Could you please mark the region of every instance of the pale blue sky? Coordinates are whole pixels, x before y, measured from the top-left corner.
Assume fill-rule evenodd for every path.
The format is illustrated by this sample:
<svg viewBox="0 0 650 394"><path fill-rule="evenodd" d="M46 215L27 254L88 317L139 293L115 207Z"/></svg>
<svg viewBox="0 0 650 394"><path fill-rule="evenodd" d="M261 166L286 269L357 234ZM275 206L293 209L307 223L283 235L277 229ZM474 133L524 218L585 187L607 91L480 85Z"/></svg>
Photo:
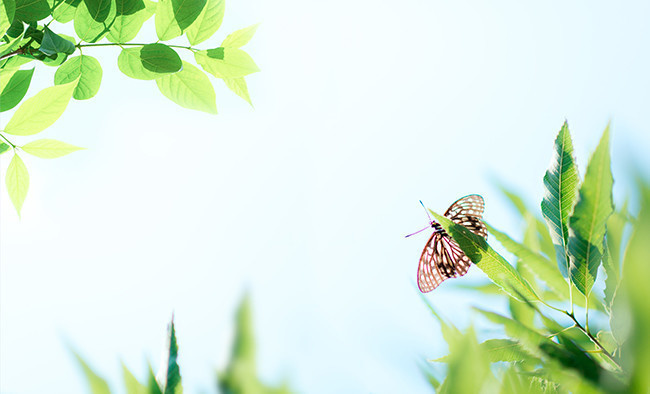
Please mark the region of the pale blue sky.
<svg viewBox="0 0 650 394"><path fill-rule="evenodd" d="M403 237L427 224L418 199L440 213L463 194L478 193L486 197L486 219L497 227L516 233L521 225L490 181L496 175L522 192L537 207L542 196L542 178L551 158L553 140L564 119L569 120L581 173L607 122L611 121L616 198L629 187L624 178L634 156L646 170L650 167L650 54L650 3L598 1L374 1L229 0L222 30L210 43L214 47L231 31L262 21L255 39L246 47L263 71L248 78L255 111L215 80L219 116L184 110L161 96L154 83L132 80L119 73L116 64L117 50L97 49L85 52L102 60L104 79L98 96L86 102L72 102L61 119L40 135L89 148L64 158L48 161L22 155L31 173L31 187L19 221L2 186L0 197L0 346L1 393L40 393L59 386L62 392L85 392L84 383L64 344L67 339L121 392L120 359L142 376L146 358L158 363L167 321L175 310L185 392L212 392L215 368L225 365L233 329L232 314L245 289L252 291L261 375L271 382L286 378L300 392L425 392L427 387L416 366L416 360L444 355L445 346L414 285L417 262L427 236ZM470 320L468 306L478 302L447 283L426 297L446 316L461 325ZM52 82L53 68L38 67L28 96ZM483 274L474 267L463 280L483 280ZM3 179L9 155L0 157Z"/></svg>

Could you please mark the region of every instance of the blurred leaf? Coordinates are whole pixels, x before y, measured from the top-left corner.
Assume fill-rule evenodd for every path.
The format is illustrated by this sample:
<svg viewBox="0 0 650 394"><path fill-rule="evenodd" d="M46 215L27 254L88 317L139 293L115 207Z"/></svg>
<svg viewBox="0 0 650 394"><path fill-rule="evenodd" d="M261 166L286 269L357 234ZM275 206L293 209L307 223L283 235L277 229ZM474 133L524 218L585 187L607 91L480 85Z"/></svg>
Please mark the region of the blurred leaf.
<svg viewBox="0 0 650 394"><path fill-rule="evenodd" d="M50 139L40 139L31 142L21 147L22 150L32 155L42 158L49 159L58 158L66 155L78 150L85 149L56 140Z"/></svg>
<svg viewBox="0 0 650 394"><path fill-rule="evenodd" d="M226 48L221 47L213 49L195 52L195 61L206 71L218 78L235 78L242 77L260 71L254 61L247 53L240 49L234 48Z"/></svg>
<svg viewBox="0 0 650 394"><path fill-rule="evenodd" d="M620 282L620 274L621 266L620 259L622 246L623 236L627 222L626 214L628 210L626 201L623 205L620 211L612 213L607 222L606 241L604 248L603 268L604 268L606 275L604 294L604 299L607 310L610 309L614 294Z"/></svg>
<svg viewBox="0 0 650 394"><path fill-rule="evenodd" d="M596 337L600 344L604 346L606 350L610 352L611 353L616 349L617 345L615 340L611 332L602 330L597 333Z"/></svg>
<svg viewBox="0 0 650 394"><path fill-rule="evenodd" d="M535 311L531 308L524 302L517 300L513 298L508 298L508 302L509 310L511 314L512 318L529 327L533 327L534 323Z"/></svg>
<svg viewBox="0 0 650 394"><path fill-rule="evenodd" d="M15 0L3 0L2 5L0 8L0 38L4 35L6 31L11 25L13 21L15 16L16 6Z"/></svg>
<svg viewBox="0 0 650 394"><path fill-rule="evenodd" d="M488 359L479 346L473 329L470 327L466 333L454 344L450 344L450 358L448 364L448 369L446 378L440 388L439 393L479 393L483 388L487 379L489 379L491 374ZM468 379L468 372L472 375Z"/></svg>
<svg viewBox="0 0 650 394"><path fill-rule="evenodd" d="M5 178L5 182L9 196L19 216L20 216L21 210L23 204L29 188L29 175L26 167L20 157L15 153L6 171Z"/></svg>
<svg viewBox="0 0 650 394"><path fill-rule="evenodd" d="M0 154L1 154L9 150L10 148L11 147L7 144L3 142L1 142L0 145Z"/></svg>
<svg viewBox="0 0 650 394"><path fill-rule="evenodd" d="M212 85L207 75L198 68L184 61L181 71L172 74L168 74L156 79L156 83L162 94L184 108L193 109L213 114L217 114L216 101L216 96Z"/></svg>
<svg viewBox="0 0 650 394"><path fill-rule="evenodd" d="M181 35L197 18L201 13L206 4L206 0L160 0L157 6L155 18L155 25L158 38L163 41L168 41Z"/></svg>
<svg viewBox="0 0 650 394"><path fill-rule="evenodd" d="M85 55L81 55L68 59L67 62L57 69L54 79L55 84L59 85L71 82L80 79L73 93L73 97L78 100L82 100L89 99L95 96L99 90L103 73L99 61L93 57Z"/></svg>
<svg viewBox="0 0 650 394"><path fill-rule="evenodd" d="M87 5L87 1L83 1L77 6L74 18L74 29L80 39L89 43L93 43L98 41L108 34L109 30L115 19L116 15L116 5L115 1L107 0L97 0L102 3L96 6L100 9L92 14Z"/></svg>
<svg viewBox="0 0 650 394"><path fill-rule="evenodd" d="M238 30L232 33L226 37L226 39L222 42L221 47L235 48L239 48L245 45L251 40L254 35L260 24L258 22L257 24Z"/></svg>
<svg viewBox="0 0 650 394"><path fill-rule="evenodd" d="M123 376L125 385L126 393L129 394L149 394L149 391L146 386L141 384L128 369L124 363L122 363Z"/></svg>
<svg viewBox="0 0 650 394"><path fill-rule="evenodd" d="M441 332L446 343L451 346L451 344L456 342L460 338L462 334L454 325L449 323L441 316L437 313L435 309L427 299L421 293L421 298L426 305L439 323L441 327Z"/></svg>
<svg viewBox="0 0 650 394"><path fill-rule="evenodd" d="M631 307L629 303L628 297L625 286L619 286L615 292L612 302L609 322L612 335L619 347L627 341L630 335L632 328L633 320Z"/></svg>
<svg viewBox="0 0 650 394"><path fill-rule="evenodd" d="M428 365L421 365L420 368L422 374L434 390L437 391L440 386L440 382L439 381L433 374L430 370Z"/></svg>
<svg viewBox="0 0 650 394"><path fill-rule="evenodd" d="M501 382L500 394L509 394L532 393L542 393L543 391L533 386L530 381L531 377L519 374L513 364L504 373Z"/></svg>
<svg viewBox="0 0 650 394"><path fill-rule="evenodd" d="M469 284L461 282L459 283L455 283L454 286L456 288L468 290L474 290L484 294L497 295L502 295L506 294L501 288L492 282L481 283L477 284Z"/></svg>
<svg viewBox="0 0 650 394"><path fill-rule="evenodd" d="M186 31L186 35L190 44L194 46L197 45L211 37L220 27L224 16L225 8L225 0L207 0L207 3L199 15Z"/></svg>
<svg viewBox="0 0 650 394"><path fill-rule="evenodd" d="M501 361L510 362L518 362L536 359L530 353L523 349L522 345L518 342L507 339L489 339L479 345L488 357L490 362L497 362Z"/></svg>
<svg viewBox="0 0 650 394"><path fill-rule="evenodd" d="M81 367L84 374L89 384L91 394L110 394L110 390L108 385L106 381L94 372L91 368L80 355L75 352L73 352L76 359Z"/></svg>
<svg viewBox="0 0 650 394"><path fill-rule="evenodd" d="M163 394L163 393L160 388L158 382L151 366L149 364L148 369L147 386L149 394Z"/></svg>
<svg viewBox="0 0 650 394"><path fill-rule="evenodd" d="M447 218L432 211L431 212L449 235L455 240L466 255L497 285L509 294L513 298L520 299L520 295L532 300L539 300L538 296L531 287L507 261L489 246L484 238L474 234L465 227L454 223Z"/></svg>
<svg viewBox="0 0 650 394"><path fill-rule="evenodd" d="M57 4L59 5L52 10L52 15L55 20L61 23L67 23L71 21L74 17L78 6L81 0L65 0Z"/></svg>
<svg viewBox="0 0 650 394"><path fill-rule="evenodd" d="M74 43L67 40L58 35L53 32L46 26L44 29L44 34L42 42L39 51L47 55L53 55L59 53L72 54L76 49Z"/></svg>
<svg viewBox="0 0 650 394"><path fill-rule="evenodd" d="M584 181L579 191L579 198L569 222L570 231L569 246L571 279L581 293L587 296L590 292L597 275L597 271L600 264L607 220L613 211L612 192L613 180L611 170L609 146L609 125L605 130L598 146L589 161L586 172Z"/></svg>
<svg viewBox="0 0 650 394"><path fill-rule="evenodd" d="M237 78L223 78L224 82L229 89L249 103L252 107L253 105L249 95L247 84L244 77L239 77Z"/></svg>
<svg viewBox="0 0 650 394"><path fill-rule="evenodd" d="M555 248L558 265L563 276L568 276L569 267L568 248L569 234L568 230L569 218L575 204L579 179L577 167L573 155L573 148L567 121L565 121L555 140L555 150L551 165L544 177L545 195L541 204L542 213L547 222Z"/></svg>
<svg viewBox="0 0 650 394"><path fill-rule="evenodd" d="M6 111L16 106L24 97L30 85L34 70L33 68L28 70L3 70L0 74L0 112Z"/></svg>
<svg viewBox="0 0 650 394"><path fill-rule="evenodd" d="M551 290L555 292L561 297L568 298L568 285L562 276L554 266L552 266L551 262L543 256L532 251L524 245L511 239L508 235L495 229L486 222L486 226L491 234L503 245L505 249L520 259L519 262L524 265L533 272L538 279L545 282Z"/></svg>
<svg viewBox="0 0 650 394"><path fill-rule="evenodd" d="M42 90L34 96L24 101L18 108L6 125L4 132L10 134L23 136L32 135L40 132L50 126L61 116L68 104L76 85L76 80L66 84L53 86Z"/></svg>
<svg viewBox="0 0 650 394"><path fill-rule="evenodd" d="M645 181L638 181L641 190L640 203L641 208L625 253L623 269L622 283L627 292L632 313L632 334L630 338L633 360L634 360L631 381L630 393L647 393L650 389L650 335L650 287L647 282L650 277L650 265L647 260L650 255L650 186Z"/></svg>
<svg viewBox="0 0 650 394"><path fill-rule="evenodd" d="M178 353L178 349L175 332L173 317L168 327L167 340L163 355L163 361L156 377L156 379L161 390L162 394L183 394L180 371L177 363Z"/></svg>

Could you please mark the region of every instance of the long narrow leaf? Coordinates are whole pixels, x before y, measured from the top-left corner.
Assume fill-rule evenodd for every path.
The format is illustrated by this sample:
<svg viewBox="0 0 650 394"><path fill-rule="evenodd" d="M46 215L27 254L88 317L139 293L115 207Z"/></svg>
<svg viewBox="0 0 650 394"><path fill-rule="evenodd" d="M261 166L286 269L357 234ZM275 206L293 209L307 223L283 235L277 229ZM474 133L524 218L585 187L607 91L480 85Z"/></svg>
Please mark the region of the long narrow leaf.
<svg viewBox="0 0 650 394"><path fill-rule="evenodd" d="M159 386L163 394L178 394L182 393L181 378L179 367L177 362L178 354L178 347L176 339L173 317L169 325L166 341L166 346L163 353L163 360L156 378Z"/></svg>

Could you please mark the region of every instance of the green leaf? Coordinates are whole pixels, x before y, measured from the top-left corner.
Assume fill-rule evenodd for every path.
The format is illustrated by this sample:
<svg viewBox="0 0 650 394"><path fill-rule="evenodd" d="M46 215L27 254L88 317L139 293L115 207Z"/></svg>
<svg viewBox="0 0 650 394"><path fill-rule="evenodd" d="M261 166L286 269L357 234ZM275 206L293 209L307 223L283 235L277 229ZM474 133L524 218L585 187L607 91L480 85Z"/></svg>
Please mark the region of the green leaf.
<svg viewBox="0 0 650 394"><path fill-rule="evenodd" d="M104 22L109 19L110 11L114 6L113 4L114 0L83 0L86 7L92 19L98 22Z"/></svg>
<svg viewBox="0 0 650 394"><path fill-rule="evenodd" d="M542 213L547 222L555 248L558 265L563 276L567 277L569 270L568 244L569 238L568 224L570 215L573 210L577 195L577 188L579 180L577 167L573 155L573 148L567 121L565 122L558 134L554 146L555 150L551 165L544 177L545 195L541 204Z"/></svg>
<svg viewBox="0 0 650 394"><path fill-rule="evenodd" d="M487 355L490 362L498 362L502 361L509 362L520 362L535 359L532 355L525 350L519 342L507 339L490 339L480 344L480 345L485 354Z"/></svg>
<svg viewBox="0 0 650 394"><path fill-rule="evenodd" d="M11 38L11 40L7 42L0 45L0 56L2 56L8 54L13 51L19 47L18 43L22 38L22 30L18 33L18 36L14 38ZM1 69L7 70L8 68L3 65L2 65ZM21 27L22 28L22 24L23 23L19 22L18 23ZM9 39L9 32L7 32L7 35Z"/></svg>
<svg viewBox="0 0 650 394"><path fill-rule="evenodd" d="M14 38L14 44L16 40L20 40L24 31L24 27L23 23L19 20L15 19L10 26L6 31L6 35L10 38Z"/></svg>
<svg viewBox="0 0 650 394"><path fill-rule="evenodd" d="M612 192L613 180L611 171L609 145L609 125L605 130L599 144L589 162L583 183L580 188L578 201L569 222L570 236L569 241L570 267L571 279L581 293L587 296L590 292L596 277L602 256L604 238L607 220L613 211Z"/></svg>
<svg viewBox="0 0 650 394"><path fill-rule="evenodd" d="M249 103L252 107L253 106L252 102L250 98L246 82L244 77L239 77L237 78L223 78L224 82L229 89Z"/></svg>
<svg viewBox="0 0 650 394"><path fill-rule="evenodd" d="M166 344L163 356L163 362L160 368L156 379L161 390L162 394L182 394L181 377L179 367L177 363L178 353L178 349L175 332L173 317L168 327L168 330Z"/></svg>
<svg viewBox="0 0 650 394"><path fill-rule="evenodd" d="M224 16L225 8L225 0L207 0L207 3L195 21L190 25L186 31L186 35L191 45L193 46L197 45L211 37L220 27Z"/></svg>
<svg viewBox="0 0 650 394"><path fill-rule="evenodd" d="M242 77L260 71L250 56L242 50L235 48L225 48L222 47L214 49L206 50L195 52L195 59L202 67L206 71L218 78L233 78Z"/></svg>
<svg viewBox="0 0 650 394"><path fill-rule="evenodd" d="M54 123L62 114L67 106L76 85L77 80L66 84L54 86L44 89L32 97L26 100L20 105L7 124L4 131L9 134L25 136L39 133Z"/></svg>
<svg viewBox="0 0 650 394"><path fill-rule="evenodd" d="M506 234L497 230L486 223L486 226L491 234L511 253L520 259L519 263L524 265L533 272L538 279L545 282L551 290L557 293L561 297L568 298L568 285L560 273L552 265L550 261L543 256L532 251L522 244L513 240Z"/></svg>
<svg viewBox="0 0 650 394"><path fill-rule="evenodd" d="M481 283L477 284L469 284L461 282L459 283L455 283L453 287L466 290L472 290L477 291L483 294L490 295L503 295L504 293L500 287L496 285L492 282Z"/></svg>
<svg viewBox="0 0 650 394"><path fill-rule="evenodd" d="M67 23L73 20L78 6L82 0L65 0L52 10L52 15L55 20L61 23Z"/></svg>
<svg viewBox="0 0 650 394"><path fill-rule="evenodd" d="M41 158L50 159L62 157L75 151L85 149L53 139L40 139L31 142L21 147L22 150L30 154Z"/></svg>
<svg viewBox="0 0 650 394"><path fill-rule="evenodd" d="M168 41L181 35L198 17L206 4L206 0L160 0L157 7L155 21L156 32L159 39L163 41Z"/></svg>
<svg viewBox="0 0 650 394"><path fill-rule="evenodd" d="M82 369L83 372L89 384L91 394L110 394L110 390L108 385L106 381L101 377L95 373L92 369L85 361L81 356L74 352L74 355Z"/></svg>
<svg viewBox="0 0 650 394"><path fill-rule="evenodd" d="M20 216L21 209L29 188L29 175L26 167L23 162L17 154L14 155L6 171L5 180L8 194L19 216Z"/></svg>
<svg viewBox="0 0 650 394"><path fill-rule="evenodd" d="M431 212L445 230L459 245L462 250L470 259L475 264L497 285L512 297L518 299L522 296L529 300L539 300L538 296L531 287L507 261L489 246L484 238L472 233L468 229L461 225L456 224L447 218L432 211Z"/></svg>
<svg viewBox="0 0 650 394"><path fill-rule="evenodd" d="M50 14L50 7L47 0L15 0L15 19L21 21L29 23L39 21L49 16Z"/></svg>
<svg viewBox="0 0 650 394"><path fill-rule="evenodd" d="M33 68L29 70L15 70L11 71L7 70L3 70L0 74L0 112L6 111L16 106L24 97L29 87L34 70Z"/></svg>
<svg viewBox="0 0 650 394"><path fill-rule="evenodd" d="M184 108L193 109L213 114L217 114L216 101L216 96L212 85L208 77L200 70L191 64L184 61L181 71L161 77L156 80L157 85L162 94Z"/></svg>
<svg viewBox="0 0 650 394"><path fill-rule="evenodd" d="M110 28L113 23L116 16L116 8L115 1L102 0L94 14L88 8L86 2L81 2L77 7L74 19L74 28L77 35L81 40L91 43L97 42L108 34ZM93 6L97 6L95 3Z"/></svg>
<svg viewBox="0 0 650 394"><path fill-rule="evenodd" d="M107 39L112 42L119 43L124 43L133 40L137 35L145 21L149 19L155 13L156 3L149 0L142 2L142 0L135 1L129 0L118 0L117 15L110 29ZM143 8L140 8L141 4Z"/></svg>
<svg viewBox="0 0 650 394"><path fill-rule="evenodd" d="M149 394L149 390L145 385L141 384L129 370L123 362L122 364L123 375L126 391L127 394Z"/></svg>
<svg viewBox="0 0 650 394"><path fill-rule="evenodd" d="M42 42L39 51L47 55L53 55L59 53L72 54L75 50L75 44L61 37L50 30L49 28L45 27L44 30L44 34Z"/></svg>
<svg viewBox="0 0 650 394"><path fill-rule="evenodd" d="M489 320L494 323L499 324L503 326L507 335L518 340L524 350L535 357L542 357L545 353L540 346L547 344L549 346L557 346L554 342L532 329L525 326L519 322L502 315L492 312L477 308L473 308L477 311L484 315Z"/></svg>
<svg viewBox="0 0 650 394"><path fill-rule="evenodd" d="M3 0L2 5L3 5L0 9L0 37L2 37L10 26L11 26L15 16L16 5L15 0Z"/></svg>
<svg viewBox="0 0 650 394"><path fill-rule="evenodd" d="M466 334L458 341L454 345L450 344L450 354L446 379L441 385L439 393L477 393L481 392L486 382L491 376L489 363L487 358L478 344L475 334L471 326ZM468 371L471 371L471 378L467 378Z"/></svg>
<svg viewBox="0 0 650 394"><path fill-rule="evenodd" d="M623 236L627 223L627 203L626 201L621 209L622 210L611 215L607 222L606 243L604 247L603 265L606 275L604 294L605 307L609 310L613 297L615 291L619 285L620 281L621 259L621 251L625 246L623 243Z"/></svg>
<svg viewBox="0 0 650 394"><path fill-rule="evenodd" d="M67 62L57 69L54 78L54 84L59 85L69 83L78 79L79 81L73 93L73 97L78 100L83 100L91 98L96 95L100 87L102 76L102 71L100 63L93 57L85 55L81 55L76 57L70 58Z"/></svg>
<svg viewBox="0 0 650 394"><path fill-rule="evenodd" d="M147 386L149 394L163 394L163 393L160 388L158 382L151 366L149 364L148 369Z"/></svg>
<svg viewBox="0 0 650 394"><path fill-rule="evenodd" d="M160 77L164 74L179 71L182 66L182 61L176 52L169 47L163 44L156 43L146 45L141 48L130 48L122 50L118 58L118 66L123 73L132 78L146 80L152 80Z"/></svg>
<svg viewBox="0 0 650 394"><path fill-rule="evenodd" d="M0 142L0 154L2 154L7 151L9 150L10 146L7 144L3 142Z"/></svg>
<svg viewBox="0 0 650 394"><path fill-rule="evenodd" d="M225 40L222 42L221 47L235 48L239 48L248 43L252 38L258 28L260 24L259 23L236 31L227 36Z"/></svg>

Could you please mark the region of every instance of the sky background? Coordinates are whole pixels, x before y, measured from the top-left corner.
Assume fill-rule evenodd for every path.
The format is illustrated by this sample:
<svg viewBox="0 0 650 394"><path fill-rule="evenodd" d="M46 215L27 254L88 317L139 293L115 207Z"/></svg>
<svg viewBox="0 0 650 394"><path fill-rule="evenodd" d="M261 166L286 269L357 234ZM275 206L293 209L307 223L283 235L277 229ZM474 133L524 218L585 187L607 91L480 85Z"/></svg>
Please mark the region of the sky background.
<svg viewBox="0 0 650 394"><path fill-rule="evenodd" d="M214 116L178 107L159 93L153 81L131 80L117 70L118 49L98 48L83 51L100 59L105 75L96 98L72 102L60 120L38 136L15 140L21 144L37 138L54 138L89 149L52 161L21 154L31 174L30 189L19 220L2 184L0 198L0 393L85 392L86 386L68 348L75 347L119 394L122 389L120 359L142 379L147 359L158 365L167 322L174 311L185 392L213 393L216 370L226 364L232 339L234 310L246 290L252 295L260 374L269 384L285 379L299 392L427 392L416 363L446 354L438 325L419 298L415 281L418 259L429 234L403 239L428 223L418 199L440 214L458 197L477 192L485 197L487 222L518 237L523 225L494 185L496 178L518 190L536 210L543 195L542 178L551 160L553 140L565 119L569 122L581 174L607 123L611 122L615 200L620 201L631 189L628 173L634 164L650 169L650 52L650 3L646 1L489 1L379 1L229 0L222 29L200 48L216 47L229 32L262 21L255 38L245 47L263 71L247 78L255 110L214 79L219 115ZM447 282L425 297L445 316L461 327L473 319L468 306L478 304L497 310L504 307L460 291ZM54 69L38 65L28 97L52 83ZM153 40L154 25L150 19L137 41ZM482 272L474 267L462 281L486 281ZM10 155L0 156L3 180ZM0 127L12 114L4 112Z"/></svg>

